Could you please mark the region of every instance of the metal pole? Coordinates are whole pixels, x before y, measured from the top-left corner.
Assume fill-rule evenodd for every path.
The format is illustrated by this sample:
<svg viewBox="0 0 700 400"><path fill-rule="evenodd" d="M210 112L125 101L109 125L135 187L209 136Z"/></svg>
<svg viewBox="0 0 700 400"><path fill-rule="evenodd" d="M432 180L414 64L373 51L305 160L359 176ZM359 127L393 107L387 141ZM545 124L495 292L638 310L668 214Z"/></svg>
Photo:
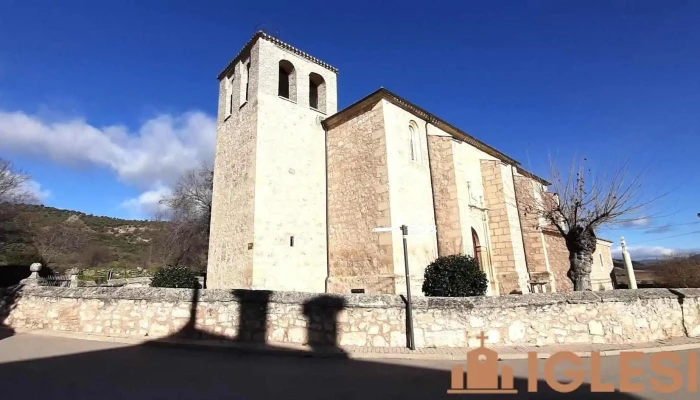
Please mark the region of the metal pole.
<svg viewBox="0 0 700 400"><path fill-rule="evenodd" d="M411 291L410 284L410 275L408 257L407 242L408 228L406 225L402 225L401 228L403 239L403 246L405 266L405 271L407 295L407 327L409 338L409 347L411 350L415 350L415 344L413 324L412 309Z"/></svg>

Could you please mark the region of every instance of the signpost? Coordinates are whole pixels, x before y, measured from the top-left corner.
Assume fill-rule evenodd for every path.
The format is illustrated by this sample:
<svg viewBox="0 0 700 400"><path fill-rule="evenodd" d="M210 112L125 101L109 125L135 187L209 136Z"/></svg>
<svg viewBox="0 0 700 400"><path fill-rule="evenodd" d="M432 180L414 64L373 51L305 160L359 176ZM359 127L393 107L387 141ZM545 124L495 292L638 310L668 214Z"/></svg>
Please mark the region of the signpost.
<svg viewBox="0 0 700 400"><path fill-rule="evenodd" d="M408 226L402 225L398 228L402 234L404 260L405 266L406 293L407 309L407 328L409 349L415 350L415 341L413 325L412 306L410 279L410 273L408 257L408 253L407 238L409 234L408 231ZM433 226L428 227L420 227L412 230L412 234L419 234L432 233L436 232L436 228ZM382 232L391 232L398 229L391 227L379 227L373 229L373 232L379 233Z"/></svg>
<svg viewBox="0 0 700 400"><path fill-rule="evenodd" d="M412 304L410 282L410 274L408 258L407 245L408 228L406 225L402 225L401 228L402 233L403 247L405 266L405 273L407 296L407 329L409 333L409 347L411 350L415 350L415 342L413 324L412 308Z"/></svg>

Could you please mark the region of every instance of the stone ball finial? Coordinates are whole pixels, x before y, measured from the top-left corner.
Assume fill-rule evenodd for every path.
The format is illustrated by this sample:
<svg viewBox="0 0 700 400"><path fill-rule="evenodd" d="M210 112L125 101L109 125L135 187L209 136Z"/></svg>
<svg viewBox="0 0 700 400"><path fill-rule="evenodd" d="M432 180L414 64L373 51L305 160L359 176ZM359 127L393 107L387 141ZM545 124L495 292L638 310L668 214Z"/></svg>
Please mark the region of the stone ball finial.
<svg viewBox="0 0 700 400"><path fill-rule="evenodd" d="M42 268L42 264L40 263L32 263L30 266L30 271L33 272L39 272Z"/></svg>

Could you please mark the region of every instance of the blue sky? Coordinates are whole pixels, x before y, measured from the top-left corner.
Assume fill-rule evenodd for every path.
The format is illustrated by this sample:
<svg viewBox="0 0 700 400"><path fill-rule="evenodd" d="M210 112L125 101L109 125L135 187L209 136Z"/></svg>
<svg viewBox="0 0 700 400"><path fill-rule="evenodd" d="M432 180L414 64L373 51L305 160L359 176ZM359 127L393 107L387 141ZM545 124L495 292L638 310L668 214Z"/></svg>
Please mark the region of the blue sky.
<svg viewBox="0 0 700 400"><path fill-rule="evenodd" d="M566 168L574 156L586 157L595 171L606 171L627 160L632 171L643 174L646 196L670 193L655 203L653 213L663 215L599 233L616 241L624 234L638 259L678 249L699 249L700 171L695 162L700 144L700 3L673 1L545 1L505 2L445 1L426 3L406 1L339 4L331 8L327 2L281 1L258 2L149 0L128 2L0 0L0 154L31 174L46 205L120 217L144 217L181 171L213 157L217 92L216 75L261 25L291 44L339 68L339 104L341 108L383 86L429 110L520 161L527 168L546 177L550 158Z"/></svg>

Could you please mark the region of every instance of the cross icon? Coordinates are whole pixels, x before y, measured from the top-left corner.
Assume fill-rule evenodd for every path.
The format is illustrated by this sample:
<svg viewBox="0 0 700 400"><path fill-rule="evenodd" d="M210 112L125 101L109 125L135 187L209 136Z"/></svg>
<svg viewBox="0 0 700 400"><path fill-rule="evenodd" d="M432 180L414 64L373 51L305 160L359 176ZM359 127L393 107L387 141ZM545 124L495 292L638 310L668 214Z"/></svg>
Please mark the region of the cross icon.
<svg viewBox="0 0 700 400"><path fill-rule="evenodd" d="M481 347L484 347L485 340L488 339L488 338L482 330L479 336L476 337L480 339L481 343Z"/></svg>

